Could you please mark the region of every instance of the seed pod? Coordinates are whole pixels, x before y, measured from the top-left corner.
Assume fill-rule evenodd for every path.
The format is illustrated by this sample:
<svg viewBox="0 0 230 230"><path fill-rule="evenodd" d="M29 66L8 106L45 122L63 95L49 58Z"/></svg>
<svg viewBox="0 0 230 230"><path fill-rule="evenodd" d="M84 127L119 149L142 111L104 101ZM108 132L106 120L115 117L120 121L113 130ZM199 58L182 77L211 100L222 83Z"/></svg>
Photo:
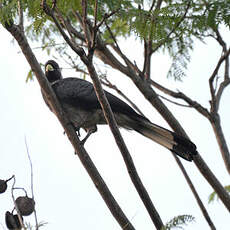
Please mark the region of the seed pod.
<svg viewBox="0 0 230 230"><path fill-rule="evenodd" d="M0 193L4 193L5 192L7 188L7 184L5 180L1 180L0 178Z"/></svg>
<svg viewBox="0 0 230 230"><path fill-rule="evenodd" d="M16 229L18 230L22 228L22 227L20 223L18 215L14 215L8 211L5 214L5 219L6 225L9 230L16 230Z"/></svg>
<svg viewBox="0 0 230 230"><path fill-rule="evenodd" d="M27 216L31 214L34 210L35 203L33 199L26 196L21 196L16 199L16 201L15 201L21 215L23 216Z"/></svg>

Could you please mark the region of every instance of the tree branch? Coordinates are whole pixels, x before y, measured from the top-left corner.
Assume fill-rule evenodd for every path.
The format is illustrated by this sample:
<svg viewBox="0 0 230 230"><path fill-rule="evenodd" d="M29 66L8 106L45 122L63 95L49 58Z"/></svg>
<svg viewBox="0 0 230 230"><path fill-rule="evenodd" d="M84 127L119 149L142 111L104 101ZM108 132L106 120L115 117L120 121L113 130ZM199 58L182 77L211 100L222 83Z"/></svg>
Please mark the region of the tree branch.
<svg viewBox="0 0 230 230"><path fill-rule="evenodd" d="M111 212L114 217L123 229L124 225L126 229L134 230L134 228L119 206L100 175L88 154L81 144L79 139L75 132L74 128L71 124L62 108L57 99L55 94L52 89L44 75L38 62L31 49L23 32L17 26L12 24L13 25L7 25L6 28L12 35L17 41L23 53L31 67L41 87L43 92L47 98L53 110L57 116L65 131L78 156L101 195Z"/></svg>
<svg viewBox="0 0 230 230"><path fill-rule="evenodd" d="M73 50L78 54L85 65L86 65L93 82L96 94L103 110L106 119L114 136L116 142L121 152L127 167L130 176L150 216L157 229L161 229L163 227L163 223L151 200L138 175L131 157L118 129L114 116L112 112L109 104L102 88L96 72L92 63L92 52L87 57L84 52L79 52L79 47L76 48L69 39L62 29L53 13L43 1L43 9L48 15L52 17L58 29L63 36L63 37ZM83 24L84 32L87 33L87 27L86 23L87 23L86 13L86 3L84 0L82 1L83 13L83 21L82 19ZM90 43L88 41L88 49L91 49ZM87 34L85 34L87 41Z"/></svg>
<svg viewBox="0 0 230 230"><path fill-rule="evenodd" d="M117 88L117 86L111 83L106 76L102 76L104 77L100 77L102 84L114 90L126 100L136 111L144 117L146 116L142 113L142 111L137 107L138 106L134 104L131 99L128 98L121 90Z"/></svg>
<svg viewBox="0 0 230 230"><path fill-rule="evenodd" d="M219 91L218 100L218 102L215 94L215 90L213 84L215 77L216 77L219 70L223 62L224 61L229 57L230 53L230 47L219 59L219 60L212 74L209 79L209 84L211 96L211 111L213 112L217 112L219 107L219 103L220 97L223 91Z"/></svg>
<svg viewBox="0 0 230 230"><path fill-rule="evenodd" d="M179 92L175 92L169 89L162 86L156 82L152 80L151 79L151 84L159 90L170 96L184 100L190 106L197 110L200 113L207 118L210 119L210 115L209 111L200 104L198 102L194 101L184 94L185 93Z"/></svg>
<svg viewBox="0 0 230 230"><path fill-rule="evenodd" d="M103 90L95 69L92 63L92 58L89 58L89 62L85 63L87 67L88 71L93 82L95 91L104 113L105 118L109 126L124 160L129 174L132 181L149 214L151 219L158 230L163 227L163 223L160 217L149 196L147 191L143 185L139 176L137 172L131 156L123 139L118 128L116 121L110 106ZM82 7L86 7L85 0L82 1ZM83 17L83 24L86 23L86 19L84 19L85 15ZM82 10L85 12L85 9Z"/></svg>
<svg viewBox="0 0 230 230"><path fill-rule="evenodd" d="M20 0L18 0L18 10L19 20L19 24L18 24L22 31L23 29L24 31L24 21L23 12L22 1Z"/></svg>
<svg viewBox="0 0 230 230"><path fill-rule="evenodd" d="M209 215L207 211L194 186L183 165L177 156L173 154L174 157L186 180L199 206L201 210L204 217L209 225L211 230L216 230L216 228Z"/></svg>
<svg viewBox="0 0 230 230"><path fill-rule="evenodd" d="M137 71L127 71L126 76L127 76L133 81L136 86L144 96L161 115L166 121L173 130L179 134L188 138L187 134L183 128L174 116L161 100L159 98L155 91L151 88L147 81L141 80L144 79L136 75L137 72L141 77L142 72L137 69L134 69ZM194 162L197 167L201 173L217 193L222 201L226 208L230 211L230 196L207 165L203 159L198 153L194 158ZM120 52L121 58L122 56L125 61L127 59L121 51L118 45L118 52ZM209 116L209 114L206 109L202 112ZM132 62L129 66L132 68ZM114 41L116 45L116 40L114 40ZM114 38L113 35L112 38ZM199 108L199 103L198 106Z"/></svg>

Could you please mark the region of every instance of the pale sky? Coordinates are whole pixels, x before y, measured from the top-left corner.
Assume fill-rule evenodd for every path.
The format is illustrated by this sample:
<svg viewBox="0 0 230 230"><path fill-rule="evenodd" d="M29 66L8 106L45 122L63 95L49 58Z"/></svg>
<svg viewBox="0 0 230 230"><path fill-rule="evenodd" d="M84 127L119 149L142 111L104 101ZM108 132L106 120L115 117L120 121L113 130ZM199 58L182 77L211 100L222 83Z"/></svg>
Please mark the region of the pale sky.
<svg viewBox="0 0 230 230"><path fill-rule="evenodd" d="M38 220L49 223L42 229L56 230L65 229L119 230L120 228L110 213L80 162L67 138L63 133L63 129L54 114L50 112L42 98L37 80L28 83L24 82L30 68L27 62L16 43L12 44L10 35L0 26L1 39L0 48L1 77L0 92L1 103L0 136L1 156L0 179L7 179L14 174L16 178L16 186L25 188L30 195L30 168L25 146L24 137L26 137L33 164L35 200ZM141 178L162 218L165 223L177 215L189 214L195 216L195 222L185 226L186 230L200 230L209 229L193 196L173 157L169 151L136 133L121 131ZM113 194L136 229L152 230L154 228L130 180L121 156L108 127L100 126L97 133L93 134L87 142L85 147ZM166 78L167 69L170 65L167 57L160 54L154 57L152 76L166 86L181 90L189 96L208 107L209 93L207 86L209 77L215 66L216 60L220 55L220 49L209 39L206 45L197 42L195 46L188 72L188 77L182 82L175 82L171 79ZM223 185L229 185L229 176L226 171L210 124L199 114L193 110L166 103L181 123L192 140L196 144L201 155ZM182 159L183 163L193 182L217 229L229 230L229 213L220 201L208 205L208 196L213 190L199 172L195 165ZM113 71L110 79L137 104L151 121L168 128L166 124L132 84L130 80L123 77L120 73ZM230 126L228 120L230 115L229 106L230 88L228 88L223 95L221 106L222 124L226 137L227 143L230 138ZM0 196L0 229L6 229L4 217L6 211L11 211L13 207L10 190L13 183L9 183L9 190ZM127 40L123 44L129 52L130 59L140 63L141 49L132 41ZM44 63L49 59L45 51L34 50L39 62ZM78 74L69 70L62 70L63 77L78 76ZM34 224L33 215L24 219ZM69 67L64 63L59 63L61 67Z"/></svg>

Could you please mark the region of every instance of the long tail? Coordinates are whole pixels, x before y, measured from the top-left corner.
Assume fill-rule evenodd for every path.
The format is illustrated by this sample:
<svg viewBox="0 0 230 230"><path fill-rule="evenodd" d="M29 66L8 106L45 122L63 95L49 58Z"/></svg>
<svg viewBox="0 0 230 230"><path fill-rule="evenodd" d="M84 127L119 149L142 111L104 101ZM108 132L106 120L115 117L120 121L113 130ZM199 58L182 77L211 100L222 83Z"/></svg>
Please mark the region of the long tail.
<svg viewBox="0 0 230 230"><path fill-rule="evenodd" d="M193 160L193 156L197 154L196 145L189 140L173 132L159 126L147 121L142 121L140 125L135 130L145 136L149 138L159 144L165 147L174 153L183 158L186 160L191 161Z"/></svg>

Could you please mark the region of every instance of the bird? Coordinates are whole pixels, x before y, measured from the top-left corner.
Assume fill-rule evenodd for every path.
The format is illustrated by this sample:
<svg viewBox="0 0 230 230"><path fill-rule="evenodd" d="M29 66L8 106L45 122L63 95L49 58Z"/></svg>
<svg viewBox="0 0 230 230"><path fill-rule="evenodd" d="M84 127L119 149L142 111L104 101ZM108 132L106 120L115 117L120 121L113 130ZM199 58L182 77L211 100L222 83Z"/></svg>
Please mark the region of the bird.
<svg viewBox="0 0 230 230"><path fill-rule="evenodd" d="M63 78L60 67L55 60L48 60L45 64L45 75L52 87L63 109L66 113L71 123L74 127L78 135L80 136L79 129L83 128L87 133L83 140L81 142L84 146L84 144L91 134L97 131L97 125L107 124L103 111L97 97L92 83L80 78L71 77ZM136 112L132 107L122 100L114 95L104 90L106 96L118 126L128 130L133 130L139 133L166 148L172 152L188 161L192 161L195 154L197 154L197 149L195 144L188 139L176 133L151 122L149 119ZM48 103L44 97L47 104L48 106ZM52 110L51 106L48 107Z"/></svg>

